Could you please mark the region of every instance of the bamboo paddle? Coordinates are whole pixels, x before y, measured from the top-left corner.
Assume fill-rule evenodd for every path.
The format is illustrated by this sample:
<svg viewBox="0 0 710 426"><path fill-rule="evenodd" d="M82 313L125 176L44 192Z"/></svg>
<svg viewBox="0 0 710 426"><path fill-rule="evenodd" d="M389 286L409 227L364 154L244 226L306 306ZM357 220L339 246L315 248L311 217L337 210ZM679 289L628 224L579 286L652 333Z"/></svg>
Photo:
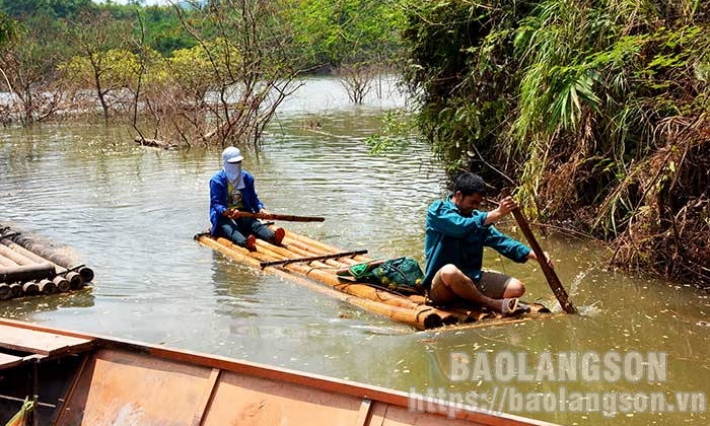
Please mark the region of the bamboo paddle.
<svg viewBox="0 0 710 426"><path fill-rule="evenodd" d="M518 207L512 211L517 223L530 245L537 258L549 285L558 301L566 313L573 314L578 314L578 309L569 297L566 291L553 268L548 263L544 252L535 237L521 209ZM504 191L502 195L507 196L507 191Z"/></svg>
<svg viewBox="0 0 710 426"><path fill-rule="evenodd" d="M267 213L254 213L235 210L226 210L224 215L233 219L242 218L250 218L268 220L277 220L297 222L323 222L325 219L321 217L299 216Z"/></svg>

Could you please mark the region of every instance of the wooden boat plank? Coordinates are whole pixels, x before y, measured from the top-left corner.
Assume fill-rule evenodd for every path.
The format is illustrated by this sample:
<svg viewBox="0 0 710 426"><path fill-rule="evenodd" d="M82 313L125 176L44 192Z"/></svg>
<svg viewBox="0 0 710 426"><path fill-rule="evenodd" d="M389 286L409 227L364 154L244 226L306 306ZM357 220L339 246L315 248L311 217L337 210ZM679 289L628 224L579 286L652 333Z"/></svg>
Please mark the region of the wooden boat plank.
<svg viewBox="0 0 710 426"><path fill-rule="evenodd" d="M352 395L330 392L320 389L305 387L286 382L230 372L223 374L204 422L202 426L219 426L235 424L246 426L261 426L286 424L301 425L337 425L350 426L356 424L362 399Z"/></svg>
<svg viewBox="0 0 710 426"><path fill-rule="evenodd" d="M72 397L58 419L56 426L74 426L85 425L98 426L120 424L152 425L163 424L192 424L193 420L203 409L205 391L209 388L213 369L204 366L192 365L123 351L105 350L98 350L81 375Z"/></svg>
<svg viewBox="0 0 710 426"><path fill-rule="evenodd" d="M452 411L450 416L446 413L441 413L448 417L445 422L442 421L442 417L423 412L416 412L404 407L394 406L390 406L379 403L375 403L372 416L368 425L387 426L405 426L409 425L426 426L437 426L445 423L448 426L469 426L473 425L484 426L528 426L536 423L530 423L530 418L525 422L521 422L511 415L504 418L497 418L495 414L487 415L489 414L475 413L477 418L469 419L455 418L459 416L466 418L466 411L462 410L457 412Z"/></svg>
<svg viewBox="0 0 710 426"><path fill-rule="evenodd" d="M195 415L191 424L191 426L200 426L203 424L203 420L213 396L219 379L221 375L221 370L217 368L213 368L210 374L207 385L198 406L198 410Z"/></svg>
<svg viewBox="0 0 710 426"><path fill-rule="evenodd" d="M5 369L11 368L22 363L24 358L3 353L0 353L0 370Z"/></svg>
<svg viewBox="0 0 710 426"><path fill-rule="evenodd" d="M372 401L368 398L363 398L361 404L356 421L353 426L364 426L368 424L369 414L370 416L370 411L372 407Z"/></svg>
<svg viewBox="0 0 710 426"><path fill-rule="evenodd" d="M65 352L79 352L87 349L91 347L92 342L91 340L72 337L32 330L3 325L0 325L0 347L13 350L44 355L53 355Z"/></svg>

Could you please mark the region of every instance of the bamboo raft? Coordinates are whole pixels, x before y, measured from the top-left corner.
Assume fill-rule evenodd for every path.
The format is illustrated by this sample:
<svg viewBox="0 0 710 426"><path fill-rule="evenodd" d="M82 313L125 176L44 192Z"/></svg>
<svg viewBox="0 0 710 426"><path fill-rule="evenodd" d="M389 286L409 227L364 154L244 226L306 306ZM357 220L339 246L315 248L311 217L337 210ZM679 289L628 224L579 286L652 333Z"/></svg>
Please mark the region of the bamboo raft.
<svg viewBox="0 0 710 426"><path fill-rule="evenodd" d="M61 293L78 290L88 285L94 279L94 273L92 269L82 264L77 264L72 259L26 237L8 227L0 227L0 300L6 300L19 297Z"/></svg>
<svg viewBox="0 0 710 426"><path fill-rule="evenodd" d="M278 276L353 305L372 313L384 316L422 330L457 324L470 328L520 322L551 313L548 309L540 304L530 304L531 309L530 313L508 317L476 307L468 306L440 308L429 305L425 297L418 295L407 296L366 284L343 280L335 274L338 269L373 260L362 252L344 251L332 246L286 230L286 235L281 246L276 246L265 241L257 239L257 250L252 252L224 238L215 238L207 233L196 234L195 239L203 245L216 250L236 261L246 265L261 269L266 273Z"/></svg>

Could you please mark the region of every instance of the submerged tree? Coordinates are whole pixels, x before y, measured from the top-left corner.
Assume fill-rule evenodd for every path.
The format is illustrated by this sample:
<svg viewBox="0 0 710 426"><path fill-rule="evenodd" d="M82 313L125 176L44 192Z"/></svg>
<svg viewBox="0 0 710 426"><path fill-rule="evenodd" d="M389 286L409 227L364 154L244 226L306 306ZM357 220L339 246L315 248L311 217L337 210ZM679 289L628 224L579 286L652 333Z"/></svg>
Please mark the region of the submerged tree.
<svg viewBox="0 0 710 426"><path fill-rule="evenodd" d="M288 22L284 19L285 3L273 1L224 0L226 1L190 2L190 10L177 9L183 26L196 43L194 47L177 51L164 63L166 78L161 79L161 90L154 90L147 102L160 110L160 120L170 124L173 133L186 142L198 140L209 145L216 144L223 145L246 141L257 143L264 129L283 100L296 89L295 78L299 73L289 52L292 35Z"/></svg>
<svg viewBox="0 0 710 426"><path fill-rule="evenodd" d="M63 23L54 21L47 16L37 16L23 23L3 23L7 34L12 34L0 51L0 67L2 71L4 84L16 103L20 105L20 110L11 112L11 116L18 116L25 125L46 118L55 112L63 95L62 89L57 83L56 65L67 56L68 45L62 44L60 35L63 31Z"/></svg>
<svg viewBox="0 0 710 426"><path fill-rule="evenodd" d="M69 60L59 65L59 69L62 73L64 81L72 85L76 91L92 87L100 104L105 120L109 120L109 114L113 104L109 97L113 93L117 94L116 100L121 101L121 90L130 87L130 81L136 76L137 62L135 55L128 50L126 34L130 33L131 27L124 22L113 20L108 12L92 12L82 13L72 24L70 34L78 53Z"/></svg>

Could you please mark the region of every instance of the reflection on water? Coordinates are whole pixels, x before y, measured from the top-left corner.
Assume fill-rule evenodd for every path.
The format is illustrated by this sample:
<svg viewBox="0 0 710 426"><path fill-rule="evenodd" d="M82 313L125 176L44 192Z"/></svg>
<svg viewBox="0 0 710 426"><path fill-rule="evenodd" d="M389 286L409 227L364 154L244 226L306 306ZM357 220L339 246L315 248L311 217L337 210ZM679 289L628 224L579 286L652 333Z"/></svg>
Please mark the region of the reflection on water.
<svg viewBox="0 0 710 426"><path fill-rule="evenodd" d="M710 329L696 324L710 320L709 296L693 288L603 271L598 265L605 255L601 247L566 236L540 236L541 245L553 255L559 276L585 315L577 317L559 315L543 320L485 329L453 329L419 332L236 263L196 243L191 237L208 226L208 180L220 166L220 150L157 151L133 145L130 129L73 124L6 129L0 144L0 221L67 245L96 271L96 288L73 295L2 302L1 315L59 327L122 337L257 361L405 390L443 387L463 391L494 388L496 384L448 381L451 352L500 351L527 351L532 355L547 351L667 351L669 380L660 386L641 383L564 383L569 389L618 391L641 389L705 391L710 380ZM430 202L445 195L444 176L424 147L415 143L413 152L370 157L362 141L379 127L378 108L401 104L400 97L354 107L343 102L339 86L328 79L314 79L284 108L258 154L247 148L244 167L255 175L259 195L273 213L326 216L325 223L293 224L291 229L348 250L367 248L373 257L411 256L423 261L424 214ZM707 414L640 414L604 418L600 413L530 413L532 416L565 424L707 424ZM487 252L486 265L525 280L529 298L554 306L554 298L535 264L517 265ZM515 383L522 390L543 390L559 385L552 383ZM309 129L308 122L317 119L320 129Z"/></svg>
<svg viewBox="0 0 710 426"><path fill-rule="evenodd" d="M86 287L79 291L76 291L70 294L61 294L46 296L29 297L17 299L10 303L6 302L0 303L0 317L8 319L24 319L25 312L48 312L60 310L73 311L77 311L94 306L94 297L91 287Z"/></svg>

